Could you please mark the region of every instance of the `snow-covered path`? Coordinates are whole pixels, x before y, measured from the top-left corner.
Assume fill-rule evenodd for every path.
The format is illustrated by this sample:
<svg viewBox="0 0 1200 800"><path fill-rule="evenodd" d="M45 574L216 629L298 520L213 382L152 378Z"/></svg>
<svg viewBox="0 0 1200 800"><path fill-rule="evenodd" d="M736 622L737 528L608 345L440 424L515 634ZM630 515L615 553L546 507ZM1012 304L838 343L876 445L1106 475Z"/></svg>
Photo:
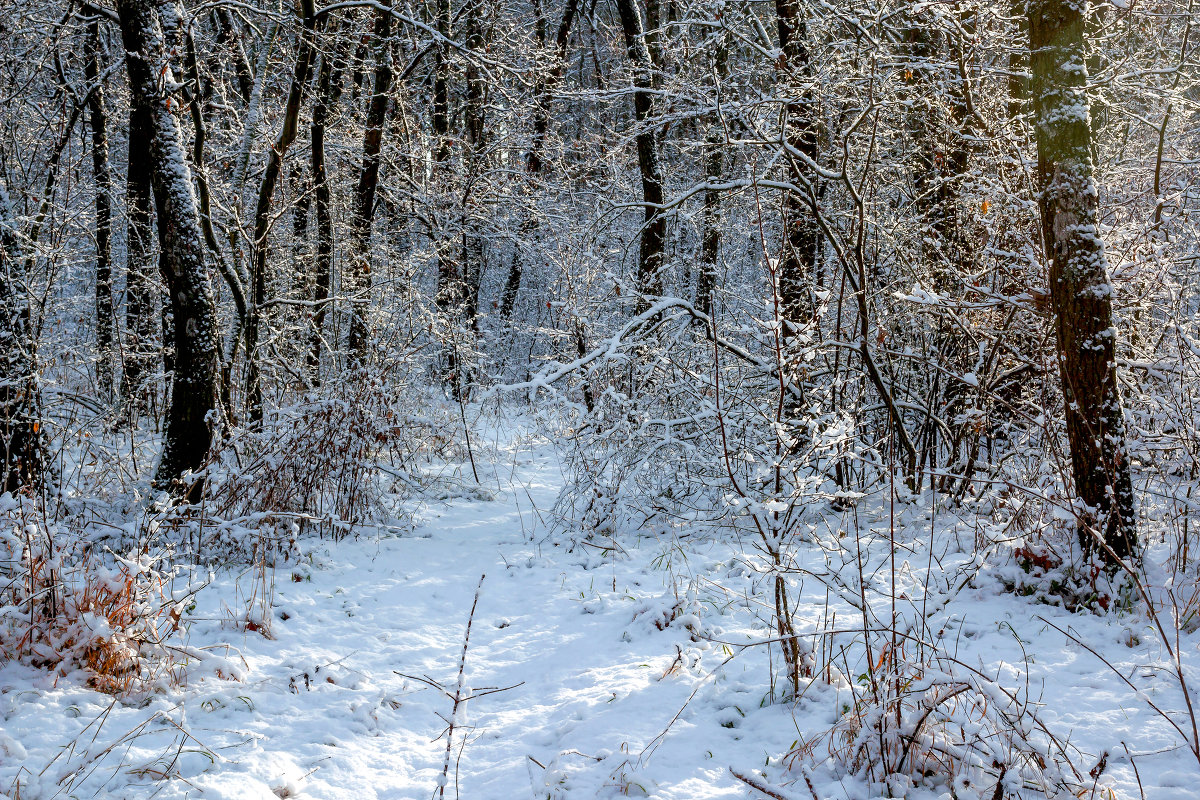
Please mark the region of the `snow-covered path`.
<svg viewBox="0 0 1200 800"><path fill-rule="evenodd" d="M569 550L550 535L544 519L564 481L552 447L500 449L509 462L488 467L495 497L460 497L421 509L415 533L312 543L308 560L276 573L273 638L239 630L229 621L244 618L255 575L223 575L201 595L187 627L190 646L230 649L226 658L189 673L188 684L132 706L17 664L0 666L0 798L177 798L355 800L418 800L433 796L442 768L450 699L411 675L455 687L465 626L480 576L486 574L466 656L465 684L480 693L460 714L446 796L480 800L651 797L673 800L747 797L749 790L728 771L763 769L796 789L797 773L781 773L780 760L794 743L819 736L843 716L853 696L818 682L799 703L768 703L771 668L766 647L728 648L719 643L761 640L761 582L743 568L738 542L623 536L618 557L594 544ZM954 638L956 651L1013 687L1028 686L1043 718L1072 743L1085 770L1106 750L1118 797L1138 797L1137 777L1119 750L1126 741L1138 756L1145 796L1158 800L1192 798L1198 774L1172 733L1111 671L1032 616L1041 612L1078 632L1168 708L1182 705L1143 619L1070 614L989 588L964 591L937 625ZM801 629L815 625L827 599L824 587L812 580L796 596ZM826 774L820 797L866 798L864 785ZM920 788L908 796L930 800L950 794ZM708 637L691 636L698 624Z"/></svg>
<svg viewBox="0 0 1200 800"><path fill-rule="evenodd" d="M431 797L442 769L449 698L407 676L428 677L453 689L468 611L481 576L486 574L470 640L465 676L468 687L517 687L467 702L456 734L448 795L476 798L652 795L665 798L743 797L745 791L726 771L731 748L759 761L768 750L744 739L732 719L678 719L671 732L689 730L678 753L673 736L655 752L654 779L642 776L643 748L670 724L703 678L687 630L677 624L660 630L662 612L673 605L659 545L621 560L585 552L568 553L545 539L540 517L562 487L558 463L548 449L523 452L514 485L500 484L497 498L463 499L425 509L416 534L382 539L369 537L316 547L311 562L276 574L274 639L232 629L233 597L250 593L254 575L220 580L207 590L189 634L192 646L227 641L234 649L227 661L241 681L194 674L182 700L154 697L146 708L112 707L104 696L72 686L22 696L1 695L5 720L0 739L1 776L19 760L20 797L161 797L398 799ZM0 684L40 680L34 672L10 664L0 675ZM56 750L73 737L78 745L55 760ZM761 701L761 674L756 695L745 700L748 709ZM48 706L63 715L44 725Z"/></svg>
<svg viewBox="0 0 1200 800"><path fill-rule="evenodd" d="M466 622L479 579L486 574L467 655L466 684L482 693L489 687L515 687L467 702L457 724L468 724L468 736L456 735L448 796L453 796L455 774L462 798L638 796L642 791L666 798L744 797L745 789L728 775L723 754L752 747L726 718L676 721L678 730L693 729L677 754L671 741L656 755L653 784L640 775L642 750L672 722L703 676L684 667L697 660L684 629L646 623L660 607L634 598L665 595L665 572L648 567L659 551L623 560L563 552L543 539L538 509L548 509L562 484L557 460L542 450L521 467L521 481L493 500L456 500L448 507L430 510L417 536L342 543L325 551L327 561L278 583L276 641L249 634L242 644L251 675L258 676L254 711L236 699L247 689L236 684L216 688L223 709L190 719L192 733L204 741L236 727L255 739L229 756L238 763L207 771L193 781L222 797L267 797L267 791L316 798L427 798L433 793L444 762L443 718L450 713L451 700L407 676L430 677L453 690ZM745 700L756 708L761 696Z"/></svg>

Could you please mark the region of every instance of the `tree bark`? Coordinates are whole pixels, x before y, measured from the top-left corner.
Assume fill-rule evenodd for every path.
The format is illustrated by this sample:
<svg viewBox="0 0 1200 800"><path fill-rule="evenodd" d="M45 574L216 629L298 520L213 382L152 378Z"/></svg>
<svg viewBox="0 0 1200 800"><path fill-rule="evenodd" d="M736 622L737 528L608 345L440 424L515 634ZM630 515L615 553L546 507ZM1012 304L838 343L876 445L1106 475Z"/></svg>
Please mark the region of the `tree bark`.
<svg viewBox="0 0 1200 800"><path fill-rule="evenodd" d="M272 202L279 181L284 158L298 131L300 109L304 90L309 78L314 49L315 13L314 0L300 0L299 6L303 15L301 31L297 35L296 58L280 131L270 150L259 188L254 221L252 273L249 324L246 331L247 391L248 416L252 422L260 422L263 417L263 398L259 344L262 335L263 317L267 291L268 234L270 230Z"/></svg>
<svg viewBox="0 0 1200 800"><path fill-rule="evenodd" d="M217 40L219 44L229 49L233 58L236 81L240 96L247 105L250 103L254 82L254 77L232 14L228 9L218 8L213 12L217 23Z"/></svg>
<svg viewBox="0 0 1200 800"><path fill-rule="evenodd" d="M475 61L471 58L466 65L465 75L466 93L465 115L468 150L464 163L466 178L462 197L463 261L463 297L462 310L465 328L475 331L479 306L479 294L486 255L486 243L482 234L478 208L479 190L484 184L482 177L486 167L487 153L486 122L487 86ZM468 0L470 6L466 9L465 44L472 53L484 57L489 47L488 32L483 13L485 0Z"/></svg>
<svg viewBox="0 0 1200 800"><path fill-rule="evenodd" d="M158 329L155 308L155 283L151 266L153 244L151 167L146 155L150 148L151 129L148 109L135 104L130 107L126 188L126 339L123 362L122 397L131 420L148 409L152 390L149 381Z"/></svg>
<svg viewBox="0 0 1200 800"><path fill-rule="evenodd" d="M391 10L380 8L376 13L373 32L376 44L376 60L373 89L367 116L363 147L363 160L355 195L353 222L353 253L348 282L352 301L348 347L351 367L360 367L366 364L371 333L369 322L369 291L371 284L371 258L370 251L376 192L378 184L383 131L385 125L392 74L390 39L391 31Z"/></svg>
<svg viewBox="0 0 1200 800"><path fill-rule="evenodd" d="M643 295L656 296L662 294L666 221L661 208L664 197L662 177L655 131L649 126L653 113L653 85L654 67L646 45L641 16L636 0L617 0L628 57L633 68L634 99L635 117L638 128L636 140L643 193L644 221L641 231L637 272L638 289ZM643 310L649 304L642 299Z"/></svg>
<svg viewBox="0 0 1200 800"><path fill-rule="evenodd" d="M310 128L312 177L316 234L316 250L314 262L314 282L313 299L316 304L311 315L307 366L308 378L314 385L319 381L321 355L324 343L323 330L327 309L326 302L330 296L334 241L331 192L328 178L325 154L325 136L330 108L336 105L341 94L341 67L336 50L323 55L318 74L316 96L314 103Z"/></svg>
<svg viewBox="0 0 1200 800"><path fill-rule="evenodd" d="M11 493L40 488L46 464L45 435L41 428L39 393L36 360L25 266L27 260L19 250L19 232L2 174L0 174L0 452L3 461L0 476L0 492Z"/></svg>
<svg viewBox="0 0 1200 800"><path fill-rule="evenodd" d="M974 20L959 20L960 34L948 34L937 29L934 20L914 14L904 32L909 60L905 73L911 107L906 120L912 142L913 208L917 216L921 260L937 295L961 297L963 277L975 274L975 255L962 198L963 181L967 178L971 152L968 146L973 127L967 104L967 88L958 67L962 52L961 44L951 37L969 35ZM947 463L960 463L964 485L969 482L973 451L980 435L971 422L951 423L953 435L942 439L942 427L933 417L933 410L946 421L956 417L970 389L960 381L945 376L942 370L930 370L927 379L927 417L920 433L921 451L918 461L936 471L939 466L940 442L946 446ZM931 336L937 360L953 374L969 372L968 342L951 318L938 313ZM951 490L951 479L942 479L941 485ZM958 459L965 441L967 453Z"/></svg>
<svg viewBox="0 0 1200 800"><path fill-rule="evenodd" d="M98 387L105 399L111 399L114 379L114 342L115 320L112 286L111 234L112 218L112 184L108 150L107 115L103 86L94 86L89 97L89 125L92 136L92 161L95 186L95 296ZM93 17L88 21L85 48L85 75L89 84L96 84L100 75L101 44L99 17Z"/></svg>
<svg viewBox="0 0 1200 800"><path fill-rule="evenodd" d="M720 248L720 191L713 186L723 177L724 164L725 135L719 115L714 114L708 125L703 153L704 171L707 186L704 193L703 203L700 269L697 284L697 307L704 314L711 315L717 279ZM723 28L713 54L713 64L717 79L716 92L721 92L720 82L728 75L728 35Z"/></svg>
<svg viewBox="0 0 1200 800"><path fill-rule="evenodd" d="M135 157L149 157L152 186L162 211L158 224L164 229L165 277L170 295L174 322L175 370L172 395L167 409L163 453L155 475L156 487L176 489L183 474L203 466L212 440L212 414L217 406L218 337L214 303L205 265L203 236L189 168L184 153L180 128L173 114L171 98L167 90L173 83L162 32L152 0L117 0L133 107L144 111L149 124L149 149Z"/></svg>
<svg viewBox="0 0 1200 800"><path fill-rule="evenodd" d="M532 184L531 191L537 191L536 183L543 173L546 138L549 130L553 93L561 80L566 60L571 28L578 6L578 0L566 0L555 40L555 63L540 82L537 88L537 106L531 141L526 156L526 168ZM501 297L500 309L502 318L506 320L511 317L519 292L523 271L519 242L514 251L506 284ZM519 230L522 240L534 236L538 229L538 216L533 209L525 209ZM544 36L544 26L541 26L541 36Z"/></svg>
<svg viewBox="0 0 1200 800"><path fill-rule="evenodd" d="M1139 548L1124 417L1115 364L1116 331L1112 311L1113 289L1108 276L1104 244L1099 233L1098 194L1094 178L1085 59L1085 3L1068 0L1031 0L1028 9L1042 232L1048 261L1051 302L1055 313L1066 420L1076 495L1087 507L1079 528L1084 549L1093 549L1092 526L1119 558L1137 554Z"/></svg>
<svg viewBox="0 0 1200 800"><path fill-rule="evenodd" d="M819 266L820 229L815 219L818 198L817 179L809 163L818 159L818 122L815 97L811 88L812 69L807 40L807 26L799 0L775 0L781 56L779 64L788 96L783 112L783 137L788 150L789 180L798 190L784 192L783 205L784 246L779 269L779 289L783 318L795 330L808 323L816 311L812 285Z"/></svg>

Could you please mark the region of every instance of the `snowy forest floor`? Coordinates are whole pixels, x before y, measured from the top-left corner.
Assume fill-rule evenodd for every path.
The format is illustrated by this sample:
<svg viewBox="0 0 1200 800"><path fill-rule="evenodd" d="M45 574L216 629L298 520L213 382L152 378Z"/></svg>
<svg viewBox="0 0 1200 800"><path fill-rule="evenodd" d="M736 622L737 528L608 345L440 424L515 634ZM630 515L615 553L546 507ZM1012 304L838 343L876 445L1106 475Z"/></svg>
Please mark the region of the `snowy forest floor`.
<svg viewBox="0 0 1200 800"><path fill-rule="evenodd" d="M561 462L549 442L518 438L497 443L480 474L489 490L420 506L412 533L308 541L304 561L275 569L273 638L230 624L255 591L253 571L217 573L185 625L188 644L226 654L175 688L129 704L14 662L0 667L0 796L30 800L53 798L429 798L442 773L451 700L421 679L456 690L465 629L477 586L485 573L466 656L464 692L475 691L457 715L446 796L484 800L642 796L681 799L764 797L732 775L731 768L779 787L780 797L858 798L879 794L832 768L823 734L843 718L855 695L849 681L815 681L798 701L777 701L778 654L766 646L740 647L769 637L762 576L754 573L752 548L731 534L617 538L581 544L554 535L547 515L564 483ZM997 590L997 582L981 579L956 595L936 620L955 657L1025 695L1083 772L1092 797L1194 799L1200 776L1192 755L1147 701L1177 715L1185 704L1165 654L1143 616L1132 613L1075 614ZM795 603L800 631L813 631L829 605L826 587L811 579L801 586ZM939 785L935 776L909 798L992 799L993 785ZM1140 697L1113 671L1038 616L1085 640L1139 688ZM974 562L969 548L941 553L935 568L949 574ZM816 742L807 779L788 753L804 742ZM901 580L916 585L928 555L915 549ZM1184 634L1181 651L1195 664L1197 636ZM1097 782L1085 777L1104 752L1108 761ZM796 558L824 559L815 547Z"/></svg>

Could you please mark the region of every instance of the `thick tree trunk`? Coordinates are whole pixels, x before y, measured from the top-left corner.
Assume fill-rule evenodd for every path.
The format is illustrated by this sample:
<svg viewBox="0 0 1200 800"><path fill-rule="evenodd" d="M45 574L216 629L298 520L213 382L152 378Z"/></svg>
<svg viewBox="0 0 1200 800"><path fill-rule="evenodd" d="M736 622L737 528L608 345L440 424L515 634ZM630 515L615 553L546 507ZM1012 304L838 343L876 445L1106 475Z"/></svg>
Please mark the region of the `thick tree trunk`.
<svg viewBox="0 0 1200 800"><path fill-rule="evenodd" d="M1075 491L1087 508L1080 527L1081 542L1090 550L1094 541L1087 528L1094 527L1119 558L1137 554L1138 548L1135 511L1123 413L1115 365L1116 330L1113 325L1112 288L1108 278L1104 244L1099 233L1098 197L1091 152L1084 32L1086 4L1068 0L1031 0L1028 9L1042 231L1048 260L1051 301L1056 315L1062 385Z"/></svg>
<svg viewBox="0 0 1200 800"><path fill-rule="evenodd" d="M170 69L162 33L152 0L118 0L117 7L125 50L133 107L145 111L149 124L149 149L135 157L149 157L152 184L162 210L158 223L164 230L165 272L174 318L175 367L173 389L168 409L162 457L155 476L156 486L174 489L184 473L202 467L212 442L212 414L217 406L218 338L214 302L204 260L204 241L189 167L184 154L181 132L165 87L170 85Z"/></svg>
<svg viewBox="0 0 1200 800"><path fill-rule="evenodd" d="M617 0L628 56L633 68L635 118L638 126L636 140L643 193L644 221L640 236L639 258L637 270L638 290L644 295L662 295L666 221L661 208L664 198L662 177L655 131L649 126L653 113L653 85L654 67L646 45L640 11L636 0Z"/></svg>
<svg viewBox="0 0 1200 800"><path fill-rule="evenodd" d="M358 367L365 365L371 335L369 321L369 291L371 284L371 255L370 251L376 192L378 184L383 131L385 125L392 74L390 39L391 31L391 13L384 8L376 11L373 31L376 45L376 60L373 89L367 116L363 147L363 160L354 199L352 262L346 280L353 303L351 307L349 338L349 354L351 366Z"/></svg>
<svg viewBox="0 0 1200 800"><path fill-rule="evenodd" d="M92 136L92 159L95 188L95 296L98 387L104 399L111 399L114 379L114 342L115 320L112 285L111 240L112 212L112 182L109 164L106 105L102 86L94 86L89 101L89 125ZM90 85L96 83L100 75L101 44L99 17L94 17L88 21L85 49L85 75Z"/></svg>

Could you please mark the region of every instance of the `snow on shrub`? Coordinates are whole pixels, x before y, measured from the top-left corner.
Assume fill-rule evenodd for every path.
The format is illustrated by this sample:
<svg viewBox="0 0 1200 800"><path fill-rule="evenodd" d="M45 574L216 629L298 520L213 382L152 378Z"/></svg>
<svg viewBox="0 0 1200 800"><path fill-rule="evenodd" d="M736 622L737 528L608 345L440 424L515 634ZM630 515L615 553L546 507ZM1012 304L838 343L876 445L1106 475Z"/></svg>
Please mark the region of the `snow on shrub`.
<svg viewBox="0 0 1200 800"><path fill-rule="evenodd" d="M132 551L125 556L96 553L77 532L54 525L26 500L3 494L0 498L0 661L19 660L61 675L80 674L89 686L110 694L126 696L171 680L182 649L173 649L167 641L179 628L182 605L167 588L175 569L171 567L169 550Z"/></svg>

